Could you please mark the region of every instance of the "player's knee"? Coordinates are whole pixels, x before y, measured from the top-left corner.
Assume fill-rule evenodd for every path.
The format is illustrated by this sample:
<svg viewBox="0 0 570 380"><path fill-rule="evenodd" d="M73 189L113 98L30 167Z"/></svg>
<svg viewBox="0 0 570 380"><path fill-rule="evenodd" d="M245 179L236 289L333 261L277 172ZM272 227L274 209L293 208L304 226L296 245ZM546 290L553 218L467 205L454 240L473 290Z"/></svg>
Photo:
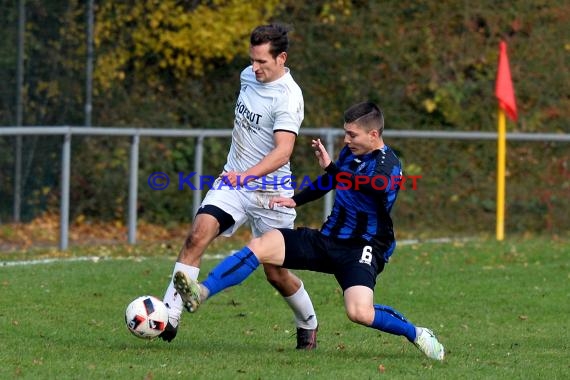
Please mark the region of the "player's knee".
<svg viewBox="0 0 570 380"><path fill-rule="evenodd" d="M254 253L255 251L257 255L260 253L257 253L263 251L263 245L262 247L263 241L262 243L262 238L258 237L257 238L253 238L247 245Z"/></svg>
<svg viewBox="0 0 570 380"><path fill-rule="evenodd" d="M372 323L374 316L374 311L370 307L363 305L348 305L346 309L347 316L352 322L368 326Z"/></svg>
<svg viewBox="0 0 570 380"><path fill-rule="evenodd" d="M184 244L184 248L188 251L197 248L205 248L209 243L212 239L205 233L199 229L192 229L188 234L185 239Z"/></svg>
<svg viewBox="0 0 570 380"><path fill-rule="evenodd" d="M266 277L267 281L272 285L278 287L285 283L289 280L289 274L287 270L282 268L277 267L272 265L265 265L264 270Z"/></svg>

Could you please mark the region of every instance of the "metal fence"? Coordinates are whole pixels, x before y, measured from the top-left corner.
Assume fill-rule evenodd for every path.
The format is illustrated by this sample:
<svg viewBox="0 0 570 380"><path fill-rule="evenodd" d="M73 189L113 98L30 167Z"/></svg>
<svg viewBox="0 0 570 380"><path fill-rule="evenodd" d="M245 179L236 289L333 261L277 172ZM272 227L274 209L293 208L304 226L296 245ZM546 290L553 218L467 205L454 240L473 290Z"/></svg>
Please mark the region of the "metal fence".
<svg viewBox="0 0 570 380"><path fill-rule="evenodd" d="M231 129L157 129L81 127L41 127L30 126L26 127L0 127L0 136L63 136L61 167L60 229L59 249L64 250L68 249L69 235L69 199L71 160L71 145L73 136L126 136L131 138L129 163L128 220L128 244L136 244L137 222L137 207L139 155L140 137L187 137L194 138L196 145L194 160L195 182L202 174L204 155L204 139L209 138L231 137ZM497 140L497 133L491 132L418 131L411 130L393 130L383 132L386 137L429 139L473 140ZM570 142L570 134L526 133L507 133L507 141L516 141L543 142L547 141L560 142ZM301 135L320 136L325 142L326 147L331 156L335 155L335 148L334 139L344 134L343 130L336 128L302 128ZM328 215L332 207L332 193L328 193L324 199L323 218ZM198 209L201 202L201 193L196 191L193 194L193 208L194 214ZM20 195L18 191L14 193L14 208L17 209ZM19 184L14 184L14 189L19 189Z"/></svg>

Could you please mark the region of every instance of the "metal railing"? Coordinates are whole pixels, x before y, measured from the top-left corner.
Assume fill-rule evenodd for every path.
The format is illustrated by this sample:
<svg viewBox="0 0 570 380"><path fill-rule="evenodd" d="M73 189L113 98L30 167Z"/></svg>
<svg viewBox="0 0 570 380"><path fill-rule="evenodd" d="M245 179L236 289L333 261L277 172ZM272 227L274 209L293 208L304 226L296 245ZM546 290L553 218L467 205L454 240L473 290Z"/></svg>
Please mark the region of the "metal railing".
<svg viewBox="0 0 570 380"><path fill-rule="evenodd" d="M60 218L60 234L59 249L64 250L68 249L69 235L69 204L72 136L131 136L129 164L128 228L128 244L136 244L138 181L138 166L140 137L188 137L195 138L196 146L194 161L195 180L198 181L202 174L203 166L204 138L231 137L232 129L167 129L139 128L75 127L71 126L53 127L25 126L27 127L0 127L0 136L9 136L58 135L63 136L62 156ZM385 137L428 139L475 140L497 140L497 132L429 131L403 130L389 130L384 132ZM326 148L331 157L335 157L334 146L334 138L344 135L344 131L339 128L302 128L299 134L317 136L324 140ZM532 133L507 133L507 141L545 141L570 142L570 134ZM324 200L323 219L329 214L332 207L333 194L329 192ZM198 209L201 202L201 192L195 191L193 195L193 215ZM196 188L200 185L195 182Z"/></svg>

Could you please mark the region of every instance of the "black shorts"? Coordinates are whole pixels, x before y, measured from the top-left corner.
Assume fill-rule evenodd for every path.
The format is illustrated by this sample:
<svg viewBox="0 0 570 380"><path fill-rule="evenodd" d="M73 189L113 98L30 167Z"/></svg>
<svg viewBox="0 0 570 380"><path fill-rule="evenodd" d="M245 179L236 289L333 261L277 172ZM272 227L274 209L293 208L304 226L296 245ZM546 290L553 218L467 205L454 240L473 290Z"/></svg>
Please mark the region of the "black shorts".
<svg viewBox="0 0 570 380"><path fill-rule="evenodd" d="M381 248L374 248L363 240L349 240L345 241L325 236L318 230L306 228L293 229L278 229L284 235L285 247L285 255L283 267L291 269L309 270L317 272L334 274L343 291L352 286L359 285L366 286L373 290L376 283L376 278L384 268L385 262L383 258L384 253Z"/></svg>

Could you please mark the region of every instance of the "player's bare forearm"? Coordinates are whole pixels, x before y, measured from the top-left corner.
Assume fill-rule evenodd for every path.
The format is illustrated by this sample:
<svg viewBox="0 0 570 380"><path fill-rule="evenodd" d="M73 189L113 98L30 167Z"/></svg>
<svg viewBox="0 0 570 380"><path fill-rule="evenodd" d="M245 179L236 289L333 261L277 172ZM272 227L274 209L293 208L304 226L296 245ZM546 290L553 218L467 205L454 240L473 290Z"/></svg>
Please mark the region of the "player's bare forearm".
<svg viewBox="0 0 570 380"><path fill-rule="evenodd" d="M249 182L267 175L275 171L289 162L290 156L283 152L273 150L258 163L244 172L228 171L219 175L225 177L232 186L236 186L238 183L238 179L240 185L244 185Z"/></svg>
<svg viewBox="0 0 570 380"><path fill-rule="evenodd" d="M274 134L275 147L260 161L255 165L247 170L244 174L254 176L261 177L273 172L289 162L294 146L296 138L295 134L290 132L280 131Z"/></svg>
<svg viewBox="0 0 570 380"><path fill-rule="evenodd" d="M232 186L236 186L239 178L240 185L245 185L246 183L274 172L281 167L289 162L293 149L296 138L295 133L280 131L274 134L275 147L255 165L251 167L244 172L229 171L221 174L226 178Z"/></svg>
<svg viewBox="0 0 570 380"><path fill-rule="evenodd" d="M271 151L259 162L244 173L245 175L261 177L271 173L275 171L281 167L289 162L290 158L290 153L289 149L285 149L281 147L277 147Z"/></svg>

